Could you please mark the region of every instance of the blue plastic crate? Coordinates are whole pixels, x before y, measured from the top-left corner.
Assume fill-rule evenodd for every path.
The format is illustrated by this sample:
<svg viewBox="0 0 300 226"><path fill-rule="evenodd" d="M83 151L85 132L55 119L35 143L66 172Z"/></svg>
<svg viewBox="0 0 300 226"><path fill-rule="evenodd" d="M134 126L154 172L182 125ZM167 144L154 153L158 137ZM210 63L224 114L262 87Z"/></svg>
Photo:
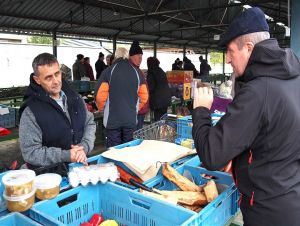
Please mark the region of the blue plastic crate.
<svg viewBox="0 0 300 226"><path fill-rule="evenodd" d="M201 175L207 175L212 176L216 183L218 187L219 192L219 196L206 206L198 213L196 213L193 217L182 225L214 226L216 225L220 226L225 225L227 221L231 219L238 211L238 204L239 194L234 184L231 176L225 173L214 171L209 171L204 168L185 165L176 169L179 173L187 177L191 177L194 182L199 185L205 184L209 179ZM145 184L150 187L154 187L160 190L179 190L179 188L174 184L167 179L162 176L156 179L158 180L150 182Z"/></svg>
<svg viewBox="0 0 300 226"><path fill-rule="evenodd" d="M0 218L0 225L3 226L40 226L42 225L25 216L19 213L15 212L6 215Z"/></svg>
<svg viewBox="0 0 300 226"><path fill-rule="evenodd" d="M90 88L90 82L88 81L84 81L76 80L72 82L71 85L77 92L89 92Z"/></svg>
<svg viewBox="0 0 300 226"><path fill-rule="evenodd" d="M192 121L192 117L190 116L185 116L187 117L178 118L177 121L177 137L180 138L188 138L192 139L192 128L193 124Z"/></svg>
<svg viewBox="0 0 300 226"><path fill-rule="evenodd" d="M167 226L181 225L182 224L193 216L193 213L178 206L169 206L166 202L152 199L132 190L121 187L109 182L105 184L100 184L96 186L78 187L65 192L53 199L37 203L30 209L30 217L45 226L76 226L83 222L89 221L93 214L97 213L101 213L105 219L113 219L117 221L119 225L144 226L158 226L162 225Z"/></svg>
<svg viewBox="0 0 300 226"><path fill-rule="evenodd" d="M5 189L3 184L2 182L2 178L6 173L5 171L4 173L0 173L0 216L2 216L2 215L7 213L6 202L3 196L4 189Z"/></svg>
<svg viewBox="0 0 300 226"><path fill-rule="evenodd" d="M116 165L121 167L131 174L136 175L121 162L109 159L104 157L100 154L94 156L87 159L88 164L98 164L112 162ZM142 143L143 140L139 139L137 139L126 143L115 146L114 148L122 150L120 149L127 147L136 146ZM194 155L190 155L177 160L172 163L171 162L172 167L176 168L182 165L189 160L194 157ZM116 181L115 183L131 189L136 189L135 187L127 184L120 181ZM70 163L69 166L69 170L70 170L74 167L82 166L82 164L80 163ZM156 180L156 177L153 178L146 181L147 182L151 182L152 180ZM161 168L158 173L158 175L161 175Z"/></svg>
<svg viewBox="0 0 300 226"><path fill-rule="evenodd" d="M5 105L0 104L0 108L7 108L9 109L9 113L8 114L0 115L0 127L7 128L12 128L16 126L16 109L14 108L9 107Z"/></svg>
<svg viewBox="0 0 300 226"><path fill-rule="evenodd" d="M177 138L187 138L192 139L192 126L193 128L192 116L184 116L186 117L178 118L177 121ZM215 111L217 112L212 113L211 116L212 121L212 125L215 126L217 122L221 119L224 114L225 116L225 112Z"/></svg>

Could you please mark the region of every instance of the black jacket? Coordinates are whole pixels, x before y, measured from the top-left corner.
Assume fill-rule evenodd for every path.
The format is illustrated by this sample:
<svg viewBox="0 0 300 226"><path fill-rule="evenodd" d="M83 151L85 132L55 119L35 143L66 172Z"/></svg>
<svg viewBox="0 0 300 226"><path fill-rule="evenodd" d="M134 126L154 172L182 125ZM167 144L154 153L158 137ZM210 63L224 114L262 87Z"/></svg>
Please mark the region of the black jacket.
<svg viewBox="0 0 300 226"><path fill-rule="evenodd" d="M207 61L208 60L203 59L200 65L200 71L199 75L202 76L207 76L209 75L209 71L211 71L211 68Z"/></svg>
<svg viewBox="0 0 300 226"><path fill-rule="evenodd" d="M162 108L168 107L171 103L171 90L170 90L165 72L159 67L152 67L154 68L149 68L147 74L147 81L149 89L150 97L150 107L152 110Z"/></svg>
<svg viewBox="0 0 300 226"><path fill-rule="evenodd" d="M202 107L196 108L193 113L193 136L198 154L205 167L212 170L222 169L228 161L234 159L233 172L238 189L242 195L241 208L245 225L296 226L300 221L300 126L300 75L300 64L298 59L290 49L281 49L275 39L268 39L255 45L244 74L243 79L245 83L237 93L232 102L228 107L226 114L215 127L211 126L209 109Z"/></svg>
<svg viewBox="0 0 300 226"><path fill-rule="evenodd" d="M100 79L98 78L100 77L103 70L107 68L107 66L102 60L98 59L95 64L96 75L96 79Z"/></svg>

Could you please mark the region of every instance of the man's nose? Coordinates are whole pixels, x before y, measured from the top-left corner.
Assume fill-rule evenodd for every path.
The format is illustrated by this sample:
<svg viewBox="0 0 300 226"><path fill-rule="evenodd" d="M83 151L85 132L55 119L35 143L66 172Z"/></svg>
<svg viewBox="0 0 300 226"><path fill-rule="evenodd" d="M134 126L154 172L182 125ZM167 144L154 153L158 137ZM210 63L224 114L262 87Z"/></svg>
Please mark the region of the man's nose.
<svg viewBox="0 0 300 226"><path fill-rule="evenodd" d="M60 82L59 81L59 78L55 76L54 77L53 82L56 83Z"/></svg>
<svg viewBox="0 0 300 226"><path fill-rule="evenodd" d="M231 58L228 53L226 53L225 60L226 63L229 64L231 63Z"/></svg>

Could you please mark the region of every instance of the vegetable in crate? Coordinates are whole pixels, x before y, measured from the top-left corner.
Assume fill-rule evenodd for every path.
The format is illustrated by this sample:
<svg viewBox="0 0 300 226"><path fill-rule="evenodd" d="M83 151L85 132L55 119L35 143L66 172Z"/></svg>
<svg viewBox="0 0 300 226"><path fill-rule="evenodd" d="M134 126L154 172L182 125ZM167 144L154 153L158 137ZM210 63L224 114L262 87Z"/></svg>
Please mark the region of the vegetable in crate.
<svg viewBox="0 0 300 226"><path fill-rule="evenodd" d="M97 226L101 225L102 222L104 222L104 219L102 215L101 214L97 214L97 213L93 215L89 222L85 222L80 224L80 226Z"/></svg>
<svg viewBox="0 0 300 226"><path fill-rule="evenodd" d="M118 223L114 220L106 220L99 225L100 226L118 226Z"/></svg>
<svg viewBox="0 0 300 226"><path fill-rule="evenodd" d="M89 222L92 226L97 226L101 224L103 221L104 223L104 219L102 215L100 214L94 214Z"/></svg>

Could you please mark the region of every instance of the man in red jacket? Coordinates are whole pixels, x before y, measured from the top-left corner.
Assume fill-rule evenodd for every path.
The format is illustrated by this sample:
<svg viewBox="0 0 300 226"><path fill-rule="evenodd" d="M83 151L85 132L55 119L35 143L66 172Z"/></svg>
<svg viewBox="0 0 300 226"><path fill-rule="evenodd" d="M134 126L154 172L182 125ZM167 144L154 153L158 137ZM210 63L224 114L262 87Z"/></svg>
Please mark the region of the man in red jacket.
<svg viewBox="0 0 300 226"><path fill-rule="evenodd" d="M129 60L136 69L138 69L139 72L144 78L146 82L146 80L144 73L139 69L142 59L143 52L140 46L139 47L139 42L136 40L134 40L130 48L129 53ZM138 119L137 130L142 128L143 126L145 115L148 113L149 109L149 99L146 104L139 110L137 118ZM146 83L148 92L149 94L148 86Z"/></svg>

